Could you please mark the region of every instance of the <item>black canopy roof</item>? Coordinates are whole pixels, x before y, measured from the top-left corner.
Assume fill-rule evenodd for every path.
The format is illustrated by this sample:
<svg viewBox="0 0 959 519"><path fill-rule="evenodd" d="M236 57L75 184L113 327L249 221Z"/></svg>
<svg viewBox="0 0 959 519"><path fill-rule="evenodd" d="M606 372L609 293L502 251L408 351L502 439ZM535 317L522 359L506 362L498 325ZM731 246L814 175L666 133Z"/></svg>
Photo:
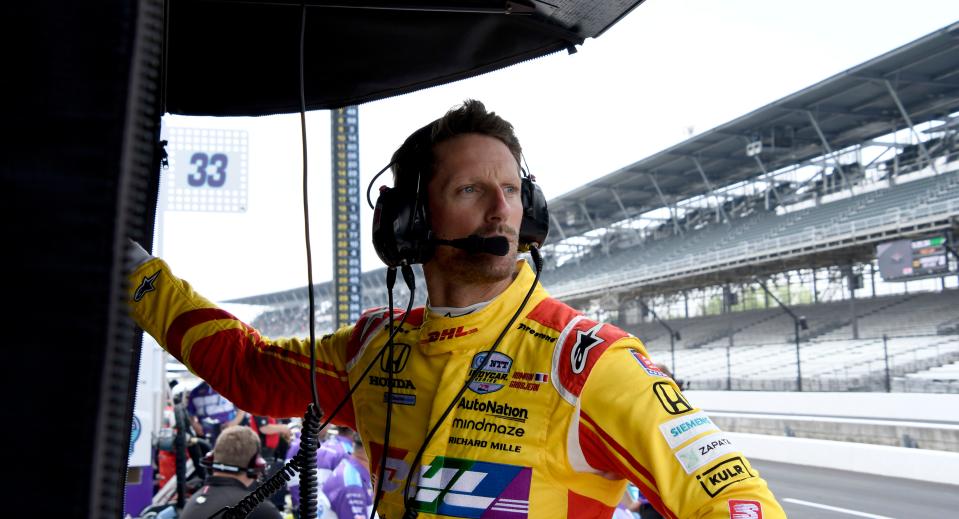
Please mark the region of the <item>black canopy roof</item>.
<svg viewBox="0 0 959 519"><path fill-rule="evenodd" d="M437 1L344 0L340 1L309 0L307 6L304 45L306 105L308 109L334 108L385 98L473 76L566 49L572 50L587 38L597 37L644 0L603 1L564 0L547 2L528 0L498 1L483 0ZM165 108L167 112L189 115L250 116L299 111L299 60L301 13L300 3L283 0L170 0L169 5Z"/></svg>

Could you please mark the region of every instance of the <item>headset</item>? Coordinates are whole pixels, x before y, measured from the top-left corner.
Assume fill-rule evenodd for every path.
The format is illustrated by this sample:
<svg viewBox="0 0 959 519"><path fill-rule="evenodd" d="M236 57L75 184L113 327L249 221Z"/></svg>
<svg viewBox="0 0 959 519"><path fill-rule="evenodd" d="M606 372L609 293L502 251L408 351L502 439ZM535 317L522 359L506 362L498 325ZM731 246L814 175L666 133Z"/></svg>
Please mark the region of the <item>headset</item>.
<svg viewBox="0 0 959 519"><path fill-rule="evenodd" d="M256 479L267 471L267 463L265 459L260 456L259 452L255 453L246 467L242 467L235 465L214 461L214 452L210 451L201 459L200 464L204 468L231 473L245 473L249 478Z"/></svg>
<svg viewBox="0 0 959 519"><path fill-rule="evenodd" d="M438 242L432 233L426 198L426 186L422 185L423 174L417 173L416 185L412 188L390 188L382 185L374 209L372 236L375 250L382 261L389 267L426 263L431 259ZM549 215L546 200L534 177L520 166L523 215L519 236L518 252L528 252L531 245L542 246L549 232ZM412 134L403 145L404 153L388 165L370 181L367 193L369 201L369 189L377 177L398 162L411 162L415 164L426 165L432 162L431 130L435 123L430 123ZM471 247L458 246L476 251L485 251L478 236ZM494 254L505 255L505 253L486 251Z"/></svg>

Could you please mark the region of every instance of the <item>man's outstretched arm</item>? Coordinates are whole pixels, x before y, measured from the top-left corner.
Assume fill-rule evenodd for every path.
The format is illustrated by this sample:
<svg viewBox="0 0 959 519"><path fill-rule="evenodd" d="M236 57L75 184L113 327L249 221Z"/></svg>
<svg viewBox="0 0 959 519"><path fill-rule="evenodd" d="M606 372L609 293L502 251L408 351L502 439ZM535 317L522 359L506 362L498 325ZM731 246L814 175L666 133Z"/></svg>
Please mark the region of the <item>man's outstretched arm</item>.
<svg viewBox="0 0 959 519"><path fill-rule="evenodd" d="M262 336L253 328L217 306L193 290L189 283L176 277L165 262L150 255L134 243L128 253L129 278L129 302L133 319L167 351L239 408L258 414L281 417L302 415L311 399L309 374L310 349L309 340L290 338L273 340ZM322 407L332 409L349 389L342 348L336 345L347 340L351 331L347 328L325 338L317 349L316 373ZM355 427L351 407L346 406L336 422Z"/></svg>

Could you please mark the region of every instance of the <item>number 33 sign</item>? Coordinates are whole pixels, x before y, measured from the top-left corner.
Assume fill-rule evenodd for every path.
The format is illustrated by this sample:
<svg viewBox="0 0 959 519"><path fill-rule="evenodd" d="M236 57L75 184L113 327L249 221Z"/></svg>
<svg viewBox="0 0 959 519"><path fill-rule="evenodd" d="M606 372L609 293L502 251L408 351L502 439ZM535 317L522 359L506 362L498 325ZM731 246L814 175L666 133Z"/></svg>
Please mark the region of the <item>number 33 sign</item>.
<svg viewBox="0 0 959 519"><path fill-rule="evenodd" d="M180 128L169 128L169 142L170 166L167 179L167 209L177 211L226 212L245 212L247 204L247 168L248 146L247 132L243 130Z"/></svg>
<svg viewBox="0 0 959 519"><path fill-rule="evenodd" d="M227 175L228 156L223 153L216 153L211 155L201 152L192 153L190 163L196 167L192 172L188 174L187 178L189 186L198 187L206 185L213 188L217 188L221 187L226 183Z"/></svg>

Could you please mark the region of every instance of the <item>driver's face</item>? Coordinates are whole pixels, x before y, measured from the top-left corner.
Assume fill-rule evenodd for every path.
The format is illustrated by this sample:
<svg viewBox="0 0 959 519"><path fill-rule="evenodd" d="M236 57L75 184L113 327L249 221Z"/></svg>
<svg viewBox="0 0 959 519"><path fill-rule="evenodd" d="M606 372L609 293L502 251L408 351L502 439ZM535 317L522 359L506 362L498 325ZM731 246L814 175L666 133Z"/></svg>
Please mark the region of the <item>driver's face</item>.
<svg viewBox="0 0 959 519"><path fill-rule="evenodd" d="M438 247L435 256L439 261L456 259L482 265L489 275L498 278L504 273L512 276L522 215L521 183L518 164L506 145L496 138L479 134L463 134L434 146L435 167L428 189L428 196L432 230L437 237L443 239L461 238L474 234L486 237L498 235L504 236L509 240L511 253L504 257L481 254L469 255L462 251L448 247Z"/></svg>

